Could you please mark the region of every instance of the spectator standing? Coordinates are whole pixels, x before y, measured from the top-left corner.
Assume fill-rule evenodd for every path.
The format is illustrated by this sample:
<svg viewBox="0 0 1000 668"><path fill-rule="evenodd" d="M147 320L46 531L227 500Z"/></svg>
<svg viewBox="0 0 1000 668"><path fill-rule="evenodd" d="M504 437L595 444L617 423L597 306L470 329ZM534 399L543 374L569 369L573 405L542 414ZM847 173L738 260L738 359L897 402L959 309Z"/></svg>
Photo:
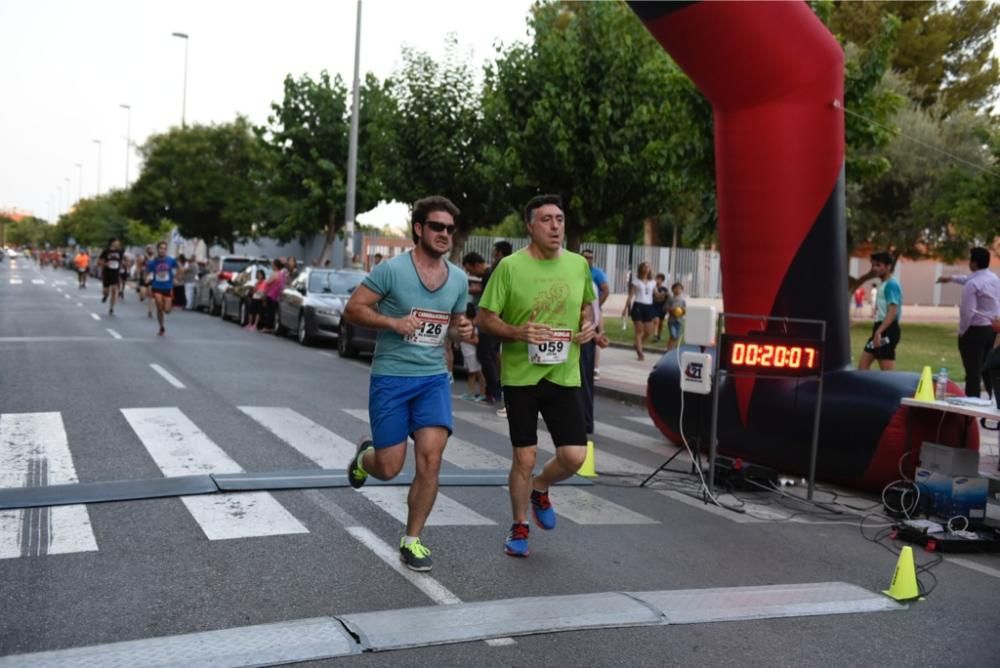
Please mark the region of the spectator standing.
<svg viewBox="0 0 1000 668"><path fill-rule="evenodd" d="M635 334L634 346L636 351L638 360L644 361L644 345L647 338L651 338L653 331L653 321L656 315L653 297L655 285L650 264L644 261L639 264L634 277L630 281L628 297L621 317L630 316L633 322Z"/></svg>
<svg viewBox="0 0 1000 668"><path fill-rule="evenodd" d="M248 322L245 328L251 330L256 330L259 325L260 319L265 307L266 301L266 290L267 286L266 279L266 275L263 269L258 269L256 272L254 290L249 303L248 314Z"/></svg>
<svg viewBox="0 0 1000 668"><path fill-rule="evenodd" d="M262 332L276 332L278 327L278 304L285 285L284 263L277 258L272 261L272 271L265 284L265 294L266 298L264 311L265 317L264 328L257 327Z"/></svg>
<svg viewBox="0 0 1000 668"><path fill-rule="evenodd" d="M188 260L184 254L179 254L177 258L178 268L173 289L173 304L183 309L187 309L187 305L185 285L187 280Z"/></svg>
<svg viewBox="0 0 1000 668"><path fill-rule="evenodd" d="M877 304L878 288L876 283L872 283L870 290L871 316L873 320L876 319L877 313Z"/></svg>
<svg viewBox="0 0 1000 668"><path fill-rule="evenodd" d="M667 345L667 350L671 350L675 348L679 345L683 327L684 317L686 313L686 300L684 297L684 288L681 283L677 282L671 286L671 294L665 303L665 310L667 317L669 339Z"/></svg>
<svg viewBox="0 0 1000 668"><path fill-rule="evenodd" d="M602 308L610 293L610 286L605 272L600 268L594 266L594 254L592 249L584 249L580 252L589 264L593 281L597 289L598 299L598 306L596 314L598 318L595 322L596 330L598 335L604 332L603 313ZM594 368L593 379L597 381L600 377L600 351L603 346L596 346L593 348L594 354Z"/></svg>
<svg viewBox="0 0 1000 668"><path fill-rule="evenodd" d="M876 294L876 313L872 336L866 344L859 362L859 369L868 370L873 361L877 359L881 370L893 370L895 366L895 352L901 337L900 322L902 307L902 291L899 282L893 275L895 261L889 252L881 251L871 255L872 270L881 281Z"/></svg>
<svg viewBox="0 0 1000 668"><path fill-rule="evenodd" d="M198 266L193 257L188 259L184 268L183 279L183 285L185 297L185 310L193 310L196 302L196 294L198 278Z"/></svg>
<svg viewBox="0 0 1000 668"><path fill-rule="evenodd" d="M990 253L986 248L976 247L970 250L969 268L972 274L939 277L938 283L953 282L963 286L959 310L958 347L965 372L965 394L970 397L980 397L982 380L988 393L992 393L989 376L981 372L987 356L995 344L996 336L991 324L1000 314L1000 279L988 269L990 262Z"/></svg>
<svg viewBox="0 0 1000 668"><path fill-rule="evenodd" d="M478 338L479 342L476 347L476 355L481 367L486 387L487 401L491 403L501 402L502 396L502 389L500 375L500 339L495 335L485 332L480 328ZM512 254L513 250L510 242L503 240L494 243L492 258L493 262L492 267L484 271L482 278L482 287L480 293L485 292L488 282L502 260ZM497 413L502 417L506 417L506 409L502 406Z"/></svg>
<svg viewBox="0 0 1000 668"><path fill-rule="evenodd" d="M285 269L285 284L289 284L297 278L300 273L300 270L296 259L294 256L290 256L286 258Z"/></svg>
<svg viewBox="0 0 1000 668"><path fill-rule="evenodd" d="M655 285L653 297L656 308L656 318L654 321L654 327L655 335L652 340L657 343L661 340L662 328L668 312L667 305L667 300L670 295L670 291L665 284L665 275L661 273L657 273L655 279Z"/></svg>
<svg viewBox="0 0 1000 668"><path fill-rule="evenodd" d="M863 317L863 309L865 296L865 292L863 286L859 285L853 294L854 304L854 317L859 318Z"/></svg>

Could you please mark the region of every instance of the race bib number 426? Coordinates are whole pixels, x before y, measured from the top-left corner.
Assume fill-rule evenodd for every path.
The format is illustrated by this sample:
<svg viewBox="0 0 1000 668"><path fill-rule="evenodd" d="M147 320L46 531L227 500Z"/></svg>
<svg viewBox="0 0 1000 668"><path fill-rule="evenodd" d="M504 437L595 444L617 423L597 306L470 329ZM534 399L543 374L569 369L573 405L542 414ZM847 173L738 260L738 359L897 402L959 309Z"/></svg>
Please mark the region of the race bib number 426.
<svg viewBox="0 0 1000 668"><path fill-rule="evenodd" d="M420 326L415 332L404 337L405 341L412 344L426 346L441 346L444 342L450 321L450 313L425 309L413 308L410 313L419 320Z"/></svg>
<svg viewBox="0 0 1000 668"><path fill-rule="evenodd" d="M547 365L561 364L567 361L570 347L572 343L572 331L567 329L554 329L552 333L552 338L548 341L538 344L528 343L529 360L532 364Z"/></svg>

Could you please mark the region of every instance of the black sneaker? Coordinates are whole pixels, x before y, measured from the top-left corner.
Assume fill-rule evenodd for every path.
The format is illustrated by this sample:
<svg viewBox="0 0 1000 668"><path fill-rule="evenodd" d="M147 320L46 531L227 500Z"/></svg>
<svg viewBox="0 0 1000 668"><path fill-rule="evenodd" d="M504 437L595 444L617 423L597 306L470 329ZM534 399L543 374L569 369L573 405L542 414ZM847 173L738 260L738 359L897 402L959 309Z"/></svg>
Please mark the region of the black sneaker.
<svg viewBox="0 0 1000 668"><path fill-rule="evenodd" d="M426 572L432 570L432 564L431 551L420 542L419 538L409 545L405 545L405 537L401 539L400 548L401 559L410 570L421 572Z"/></svg>
<svg viewBox="0 0 1000 668"><path fill-rule="evenodd" d="M347 467L347 475L350 485L355 489L361 488L365 483L368 477L368 473L364 471L359 467L357 462L358 458L362 452L369 449L373 449L373 442L370 440L363 440L358 446L357 451L350 461Z"/></svg>
<svg viewBox="0 0 1000 668"><path fill-rule="evenodd" d="M101 302L104 303L107 301L108 297L108 295L106 294L102 296L102 298Z"/></svg>

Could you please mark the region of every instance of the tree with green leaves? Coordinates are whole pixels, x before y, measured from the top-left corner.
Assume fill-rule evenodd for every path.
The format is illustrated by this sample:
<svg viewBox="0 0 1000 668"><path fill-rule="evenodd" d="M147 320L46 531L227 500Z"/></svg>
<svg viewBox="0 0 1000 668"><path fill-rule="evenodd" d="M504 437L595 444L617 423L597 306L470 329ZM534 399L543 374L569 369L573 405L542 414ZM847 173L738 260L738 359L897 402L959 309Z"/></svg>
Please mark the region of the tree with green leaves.
<svg viewBox="0 0 1000 668"><path fill-rule="evenodd" d="M981 2L919 1L899 2L877 0L862 2L833 2L827 25L844 41L860 44L868 43L881 28L885 15L896 15L900 23L897 40L892 52L891 67L902 75L908 83L911 98L924 108L941 103L946 114L968 107L981 108L991 104L1000 83L1000 69L993 54L993 37L1000 26L1000 4Z"/></svg>
<svg viewBox="0 0 1000 668"><path fill-rule="evenodd" d="M494 176L507 185L517 203L539 192L557 192L563 196L567 218L567 243L575 249L584 236L633 242L640 232L643 218L659 213L672 222L690 216L691 210L709 200L714 211L714 179L711 175L711 114L702 97L623 3L549 3L536 4L529 19L531 43L516 43L503 50L487 69L482 114L497 138L486 154ZM681 203L682 212L672 212L679 193L692 191L700 195Z"/></svg>
<svg viewBox="0 0 1000 668"><path fill-rule="evenodd" d="M332 78L324 70L316 80L306 74L297 79L287 76L284 82L284 95L281 103L272 103L272 111L265 126L256 128L257 136L262 140L266 153L265 175L262 179L265 195L261 231L283 242L324 234L324 243L320 261L328 258L334 239L344 224L349 131L349 118L346 86L339 75ZM363 212L378 203L380 194L371 160L376 144L370 145L369 118L384 101L384 89L376 77L368 75L362 88L359 123L359 155L356 209Z"/></svg>
<svg viewBox="0 0 1000 668"><path fill-rule="evenodd" d="M123 210L125 206L126 193L122 191L113 191L97 197L80 200L71 211L61 216L56 226L58 230L59 245L67 243L70 238L75 239L77 245L85 247L100 247L105 245L110 238L117 238L127 242L126 234L129 226L129 222Z"/></svg>
<svg viewBox="0 0 1000 668"><path fill-rule="evenodd" d="M465 237L476 227L492 224L511 210L502 179L496 178L482 156L494 137L491 126L482 122L480 89L473 68L460 56L458 42L454 35L448 35L444 60L438 62L425 53L404 47L401 67L390 77L385 92L385 104L381 105L372 129L380 144L376 165L386 198L410 203L431 194L444 195L454 201L461 211L455 243L456 254L460 253Z"/></svg>
<svg viewBox="0 0 1000 668"><path fill-rule="evenodd" d="M158 228L164 218L172 221L184 237L203 239L209 245L219 244L231 248L236 241L250 236L253 225L259 218L261 208L259 179L263 173L262 150L246 118L238 117L234 122L216 125L190 125L150 137L140 150L144 163L139 179L132 185L127 209L130 215L151 228Z"/></svg>

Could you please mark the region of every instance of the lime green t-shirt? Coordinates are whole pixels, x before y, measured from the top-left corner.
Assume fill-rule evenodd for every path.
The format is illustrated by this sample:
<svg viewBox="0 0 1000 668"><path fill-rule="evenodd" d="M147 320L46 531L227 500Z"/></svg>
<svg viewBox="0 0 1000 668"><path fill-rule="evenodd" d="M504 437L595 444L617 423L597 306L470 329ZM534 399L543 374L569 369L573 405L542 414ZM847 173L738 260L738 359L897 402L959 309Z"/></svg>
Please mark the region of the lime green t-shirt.
<svg viewBox="0 0 1000 668"><path fill-rule="evenodd" d="M534 322L548 325L554 328L571 330L575 335L580 329L581 307L596 300L589 264L582 256L564 251L558 257L547 260L535 259L524 248L502 260L493 271L480 301L480 307L496 313L508 324L517 326L525 323L533 317ZM501 383L506 386L525 386L537 384L542 378L561 386L578 387L581 383L579 364L579 344L570 343L566 361L558 364L534 364L529 360L528 343L521 341L503 341L501 349Z"/></svg>

